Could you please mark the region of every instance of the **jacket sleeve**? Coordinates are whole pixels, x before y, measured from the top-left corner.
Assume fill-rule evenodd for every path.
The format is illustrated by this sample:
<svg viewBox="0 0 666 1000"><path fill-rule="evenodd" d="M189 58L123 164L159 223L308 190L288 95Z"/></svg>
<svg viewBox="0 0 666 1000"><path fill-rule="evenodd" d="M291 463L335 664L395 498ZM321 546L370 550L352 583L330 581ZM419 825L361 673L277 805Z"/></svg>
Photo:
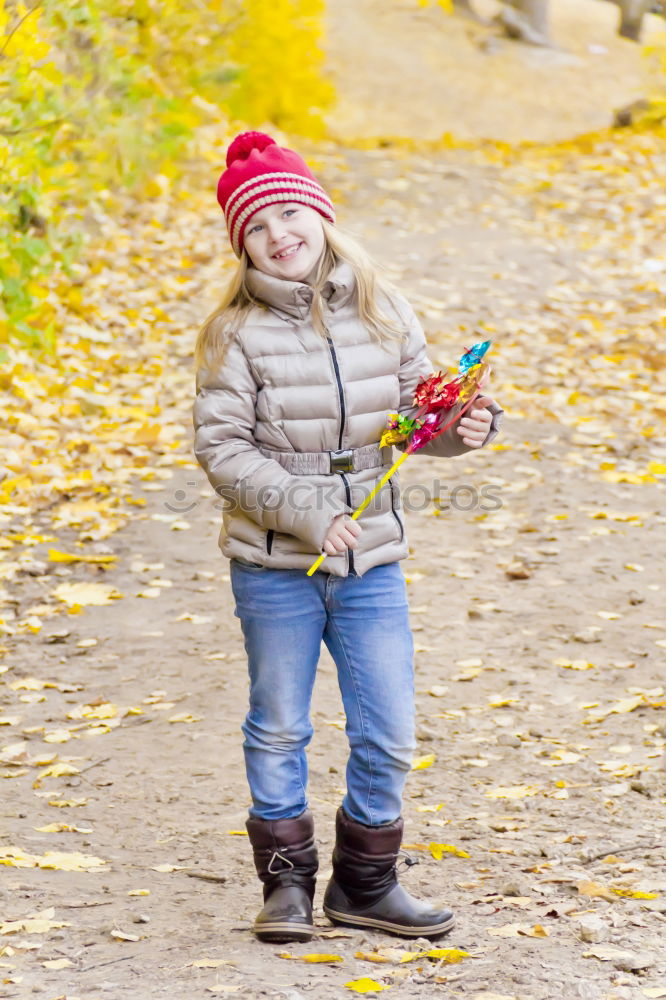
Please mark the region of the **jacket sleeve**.
<svg viewBox="0 0 666 1000"><path fill-rule="evenodd" d="M193 413L195 434L194 452L216 493L228 503L238 508L264 529L295 535L313 547L313 551L321 551L328 528L336 515L350 511L343 501L331 495L332 491L315 486L306 476L292 476L278 462L262 455L254 438L257 396L260 389L240 344L236 338L229 348L220 367L215 370L200 369L197 375L197 392Z"/></svg>
<svg viewBox="0 0 666 1000"><path fill-rule="evenodd" d="M400 414L412 417L416 411L412 404L414 393L419 382L433 373L435 369L427 356L427 346L424 331L411 306L403 300L401 311L402 317L407 323L407 333L402 346L399 374L400 386ZM440 457L451 457L477 450L469 447L463 443L462 436L457 433L458 422L456 420L448 430L441 434L419 450L419 454ZM491 442L498 434L504 412L495 402L489 408L492 415L490 430L482 446ZM465 404L458 404L448 413L447 421L452 420ZM398 445L399 450L404 450L404 445Z"/></svg>

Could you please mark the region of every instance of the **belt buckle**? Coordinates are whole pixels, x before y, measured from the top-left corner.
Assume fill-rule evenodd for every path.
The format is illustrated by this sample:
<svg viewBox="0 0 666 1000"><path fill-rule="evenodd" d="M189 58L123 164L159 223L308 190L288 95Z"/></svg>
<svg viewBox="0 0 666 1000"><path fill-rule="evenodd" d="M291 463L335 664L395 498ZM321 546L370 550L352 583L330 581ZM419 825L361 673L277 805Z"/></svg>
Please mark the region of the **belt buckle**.
<svg viewBox="0 0 666 1000"><path fill-rule="evenodd" d="M330 461L330 472L340 474L353 471L353 452L350 448L346 450L329 451Z"/></svg>

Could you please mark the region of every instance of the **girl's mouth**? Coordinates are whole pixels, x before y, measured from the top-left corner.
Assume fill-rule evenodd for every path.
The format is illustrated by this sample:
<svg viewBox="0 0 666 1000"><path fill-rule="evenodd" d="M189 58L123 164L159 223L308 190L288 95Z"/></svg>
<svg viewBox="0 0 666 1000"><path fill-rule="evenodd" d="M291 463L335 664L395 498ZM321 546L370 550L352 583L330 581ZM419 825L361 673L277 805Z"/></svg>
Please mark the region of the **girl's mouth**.
<svg viewBox="0 0 666 1000"><path fill-rule="evenodd" d="M273 255L273 259L278 260L288 259L293 256L299 251L303 244L302 242L299 243L288 248Z"/></svg>

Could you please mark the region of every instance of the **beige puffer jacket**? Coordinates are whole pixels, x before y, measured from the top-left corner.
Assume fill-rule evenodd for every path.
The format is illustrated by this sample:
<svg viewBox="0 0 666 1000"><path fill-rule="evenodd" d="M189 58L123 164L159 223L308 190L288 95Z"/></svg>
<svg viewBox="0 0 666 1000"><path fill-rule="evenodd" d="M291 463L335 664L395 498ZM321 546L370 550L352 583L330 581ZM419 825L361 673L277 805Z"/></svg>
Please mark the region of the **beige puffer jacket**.
<svg viewBox="0 0 666 1000"><path fill-rule="evenodd" d="M408 331L402 343L377 344L360 321L355 305L353 272L347 264L338 265L324 288L327 339L318 334L309 319L312 290L306 283L284 281L252 268L247 275L252 294L267 306L253 308L218 369L198 371L194 411L195 454L216 492L226 500L220 543L223 554L267 567L307 569L322 549L326 533L335 515L353 512L392 463L391 448L377 449L388 411L412 412L412 397L419 380L432 372L422 329L407 301L397 297L384 306L397 312ZM361 515L362 532L356 550L326 558L321 570L341 577L404 558L408 553L396 474ZM423 454L451 456L469 451L454 427L422 449ZM328 452L356 450L337 459L344 472L331 472ZM496 435L502 410L495 406L489 440Z"/></svg>

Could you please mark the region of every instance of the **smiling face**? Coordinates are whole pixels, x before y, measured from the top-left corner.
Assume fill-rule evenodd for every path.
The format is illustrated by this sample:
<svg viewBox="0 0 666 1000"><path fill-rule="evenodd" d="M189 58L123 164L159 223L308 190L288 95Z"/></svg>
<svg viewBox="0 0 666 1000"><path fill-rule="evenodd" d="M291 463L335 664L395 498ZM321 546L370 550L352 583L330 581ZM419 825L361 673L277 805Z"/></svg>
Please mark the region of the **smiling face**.
<svg viewBox="0 0 666 1000"><path fill-rule="evenodd" d="M317 264L325 246L325 240L321 217L316 210L297 202L284 202L271 205L254 213L248 222L244 234L244 246L254 266L267 274L293 281L305 281Z"/></svg>

